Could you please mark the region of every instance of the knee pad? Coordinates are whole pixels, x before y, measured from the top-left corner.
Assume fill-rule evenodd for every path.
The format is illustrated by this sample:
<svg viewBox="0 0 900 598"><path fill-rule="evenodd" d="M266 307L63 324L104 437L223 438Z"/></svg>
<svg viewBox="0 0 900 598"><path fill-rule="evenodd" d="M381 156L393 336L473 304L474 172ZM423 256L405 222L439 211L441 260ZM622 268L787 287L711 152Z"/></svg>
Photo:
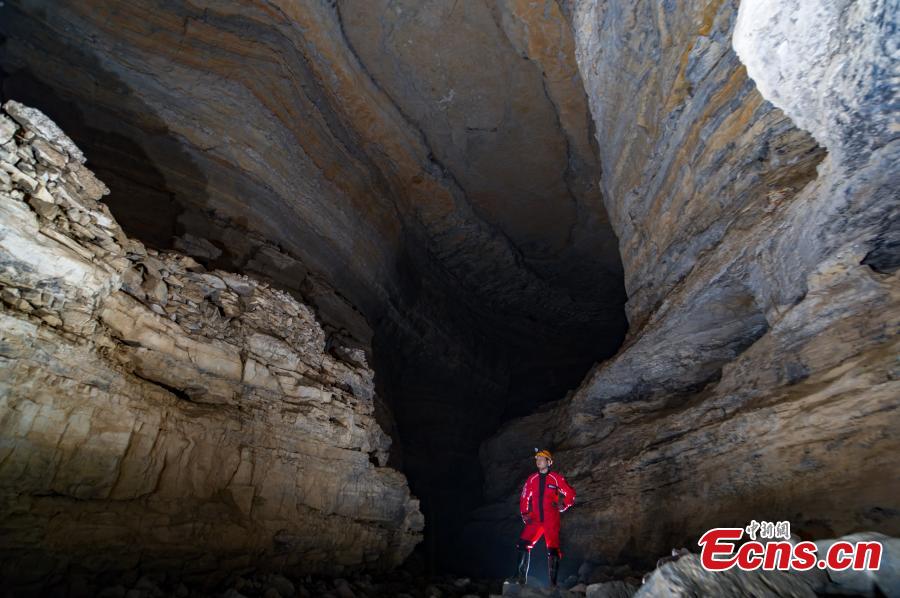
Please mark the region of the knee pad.
<svg viewBox="0 0 900 598"><path fill-rule="evenodd" d="M529 545L528 541L521 539L519 539L516 545L516 550L530 550L531 546Z"/></svg>

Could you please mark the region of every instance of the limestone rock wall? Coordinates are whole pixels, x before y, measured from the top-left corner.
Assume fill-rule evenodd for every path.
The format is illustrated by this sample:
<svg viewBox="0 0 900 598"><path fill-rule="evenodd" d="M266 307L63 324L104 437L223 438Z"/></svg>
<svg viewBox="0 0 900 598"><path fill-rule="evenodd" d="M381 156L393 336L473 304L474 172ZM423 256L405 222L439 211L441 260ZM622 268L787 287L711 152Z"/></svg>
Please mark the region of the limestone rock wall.
<svg viewBox="0 0 900 598"><path fill-rule="evenodd" d="M751 519L790 520L799 534L818 538L871 529L895 536L900 528L900 486L895 475L900 417L896 362L900 308L896 242L892 242L898 209L896 118L882 108L891 53L886 33L897 16L883 2L860 2L847 14L820 6L820 17L842 26L810 26L795 2L748 8L755 16L743 17L749 39L734 39L753 75L787 115L763 98L731 46L739 2L586 2L571 4L580 67L597 127L608 209L620 240L629 296L630 335L616 357L597 366L571 396L538 413L511 423L481 447L487 494L494 502L481 509L468 529L467 538L498 537L490 552L508 550L516 537L516 488L530 467L531 446L556 448L556 465L579 491L578 505L566 516L563 535L570 555L617 560L649 558L693 541L710 526L741 526ZM817 136L824 150L791 122L794 115ZM790 51L799 38L816 52ZM821 93L822 103L805 101L810 93Z"/></svg>
<svg viewBox="0 0 900 598"><path fill-rule="evenodd" d="M626 310L632 330L642 325L696 266L737 230L751 227L778 202L787 202L812 178L823 153L808 133L797 129L782 112L763 99L730 45L738 1L719 1L675 3L640 1L631 3L586 1L577 3L572 16L577 42L576 54L596 126L598 148L604 172L602 184L609 213L620 242L628 298Z"/></svg>
<svg viewBox="0 0 900 598"><path fill-rule="evenodd" d="M2 578L48 586L56 576L158 569L201 577L252 567L329 572L362 567L385 568L399 564L420 540L424 520L402 474L385 466L391 441L375 421L373 374L361 349L329 340L311 308L286 293L242 275L206 269L185 255L155 251L126 236L99 199L109 191L85 166L81 151L42 113L10 101L0 119L0 493Z"/></svg>

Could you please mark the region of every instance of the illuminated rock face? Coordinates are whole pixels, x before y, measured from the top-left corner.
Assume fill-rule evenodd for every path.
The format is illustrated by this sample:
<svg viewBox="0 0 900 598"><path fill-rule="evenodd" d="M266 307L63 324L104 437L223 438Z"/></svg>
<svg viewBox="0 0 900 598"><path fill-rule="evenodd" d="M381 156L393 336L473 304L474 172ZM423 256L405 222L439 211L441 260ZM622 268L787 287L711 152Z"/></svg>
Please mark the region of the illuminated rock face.
<svg viewBox="0 0 900 598"><path fill-rule="evenodd" d="M541 412L512 422L481 447L491 505L480 510L466 536L508 538L516 534L515 492L529 466L529 448L538 444L557 449L557 465L578 490L581 504L566 519L563 532L572 555L616 560L647 559L691 543L712 526L740 526L752 519L791 520L797 533L819 538L871 528L895 536L900 530L899 479L884 474L896 468L899 388L895 373L900 308L897 275L897 164L896 117L885 100L885 65L891 62L884 32L897 17L881 2L858 3L843 13L833 3L749 2L738 19L738 2L571 2L579 64L596 124L606 204L621 245L631 329L618 355L594 368L574 395ZM808 128L825 147L821 149L789 119Z"/></svg>
<svg viewBox="0 0 900 598"><path fill-rule="evenodd" d="M42 113L10 101L0 119L2 174L0 178L0 298L0 367L2 371L0 481L4 580L52 585L59 576L157 569L202 577L248 567L334 572L366 566L387 568L399 564L421 539L422 517L401 473L385 466L391 441L375 421L373 374L362 351L334 343L326 349L326 336L312 309L285 293L241 275L206 269L185 255L157 252L126 236L100 199L108 189L88 170L78 149Z"/></svg>

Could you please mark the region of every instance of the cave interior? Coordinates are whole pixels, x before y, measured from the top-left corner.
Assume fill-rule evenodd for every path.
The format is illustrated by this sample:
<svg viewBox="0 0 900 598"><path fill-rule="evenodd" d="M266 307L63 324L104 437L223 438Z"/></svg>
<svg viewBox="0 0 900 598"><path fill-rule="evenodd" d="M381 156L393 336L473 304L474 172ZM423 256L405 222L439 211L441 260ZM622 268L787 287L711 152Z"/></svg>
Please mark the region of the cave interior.
<svg viewBox="0 0 900 598"><path fill-rule="evenodd" d="M393 135L416 137L429 153L416 156L412 180L399 180L378 140L364 140L312 58L282 22L273 29L263 16L169 3L77 5L9 2L4 8L2 98L19 100L52 116L89 158L88 164L112 191L105 201L127 234L158 250L181 250L207 267L251 274L312 303L331 334L365 350L376 372L380 421L394 441L389 464L405 472L427 520L421 554L432 572L454 567L465 550L458 531L483 500L479 445L507 421L567 396L592 366L617 352L627 329L622 265L599 187L600 167L588 109L571 54L560 58L571 79L548 91L541 56L529 56L504 12L485 3L436 4L394 12L383 2L339 2L336 11L345 52L384 94L401 121ZM183 59L186 72L217 79L224 87L241 86L224 114L211 105L198 115L197 105L215 100L187 93L166 61ZM196 121L215 149L172 129L161 112L171 110ZM228 162L263 141L266 153L285 153L278 164L260 163L245 170ZM322 163L295 155L318 150L334 170L321 197L305 181L320 181ZM461 212L442 221L415 212L454 208ZM528 466L533 446L509 446ZM245 92L258 97L258 114L241 105ZM440 188L441 199L428 198L423 177ZM570 31L554 42L571 53ZM126 19L130 27L114 30L108 19ZM425 57L414 47L431 44L434 54ZM260 260L263 246L281 261ZM488 54L481 70L466 66ZM344 229L349 217L364 231ZM396 17L391 23L379 19L380 12ZM210 29L194 34L192 23ZM409 35L415 46L400 43Z"/></svg>
<svg viewBox="0 0 900 598"><path fill-rule="evenodd" d="M519 519L514 501L537 447L558 451L560 469L578 481L580 504L568 518L563 576L589 577L578 564L633 565L629 573L652 570L660 553L696 540L709 525L790 517L799 536L818 539L865 531L900 535L900 482L882 473L896 467L897 425L897 127L884 34L896 20L882 2L859 2L838 14L828 2L797 17L793 3L520 0L92 1L8 0L0 4L0 98L36 108L61 127L110 191L102 200L127 235L162 255L188 256L207 271L238 273L282 291L313 310L324 348L296 349L321 401L322 418L286 425L283 388L247 375L250 301L216 309L203 294L189 309L211 308L235 338L202 337L213 328L175 329L176 316L122 283L142 259L119 234L107 255L120 285L93 304L50 277L46 292L83 302L90 334L22 301L35 269L0 260L3 333L18 341L3 344L2 365L22 380L3 424L13 449L0 464L34 486L22 491L13 477L1 485L7 510L65 535L54 509L104 509L152 508L164 532L143 536L158 551L177 544L181 499L222 510L237 522L223 544L270 567L291 524L315 527L330 551L292 564L323 573L343 557L357 569L402 561L419 572L497 577L509 572ZM93 369L147 398L177 399L162 450L128 440L106 480L42 485L33 462L69 465L66 445L33 441L27 418L32 369L43 407L53 409L67 372L65 348L40 364L17 334L32 324L43 335L37 347L80 347ZM103 337L117 316L108 305L130 305L136 321L163 321L177 338L238 354L227 402L208 404L131 357L153 353L129 326ZM126 456L144 449L186 482L112 500ZM193 443L176 436L198 421L205 434L199 450L234 460L234 473L206 478L169 455ZM231 488L250 451L225 433L243 427L278 432L251 447L259 475ZM78 236L83 214L37 206L27 217ZM332 468L338 482L321 496L283 472L303 472L305 458L314 477ZM213 532L193 536L199 552L216 553ZM16 547L37 545L26 524L16 528ZM53 177L83 173L70 157ZM3 154L5 172L18 172L19 156ZM47 156L18 148L43 170ZM143 281L169 301L166 283ZM299 516L285 524L280 500ZM92 410L93 393L71 408ZM381 431L391 439L389 455L381 452ZM153 410L126 406L124 417ZM259 286L233 282L250 296ZM236 568L229 552L217 566ZM39 143L21 134L8 143Z"/></svg>

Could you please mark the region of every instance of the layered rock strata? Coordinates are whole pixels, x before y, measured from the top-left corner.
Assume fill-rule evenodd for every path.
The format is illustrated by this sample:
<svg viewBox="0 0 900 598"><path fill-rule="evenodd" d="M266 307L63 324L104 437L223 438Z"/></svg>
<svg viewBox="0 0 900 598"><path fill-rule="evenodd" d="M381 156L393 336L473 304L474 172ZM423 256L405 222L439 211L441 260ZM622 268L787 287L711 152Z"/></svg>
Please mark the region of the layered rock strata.
<svg viewBox="0 0 900 598"><path fill-rule="evenodd" d="M175 2L13 0L0 6L0 71L4 96L35 105L54 117L90 156L96 172L112 189L108 204L128 233L156 248L176 248L209 267L251 273L297 295L314 307L330 334L364 349L372 341L380 391L398 420L393 427L386 408L382 422L398 440L391 455L431 511L432 529L454 530L467 501L480 502L481 477L475 463L479 443L506 418L527 412L575 387L593 363L614 353L625 334L624 290L617 244L598 190L600 170L587 101L575 62L573 33L558 2L521 0L438 0ZM454 498L458 484L474 491Z"/></svg>
<svg viewBox="0 0 900 598"><path fill-rule="evenodd" d="M571 7L579 62L597 127L608 210L621 243L631 328L621 352L593 370L571 397L509 425L481 447L487 494L495 503L482 509L468 532L470 538L494 537L504 541L488 547L492 553L512 545L518 525L515 490L530 466L529 450L538 444L556 449L556 463L579 492L579 505L567 515L563 535L570 554L617 560L639 559L690 543L711 526L744 526L749 519L790 520L799 534L816 538L870 529L896 536L900 529L900 482L896 476L900 394L896 369L900 300L897 269L898 158L896 113L890 113L888 65L897 63L886 37L897 16L882 2L857 3L843 12L825 2L808 12L795 2L747 9L740 33L734 34L738 2L684 2L581 2ZM812 131L827 155L793 121ZM751 76L732 48L732 35Z"/></svg>
<svg viewBox="0 0 900 598"><path fill-rule="evenodd" d="M389 568L402 562L421 538L423 519L402 474L386 466L391 441L375 421L373 373L363 351L327 338L312 309L286 293L242 275L206 269L185 255L155 251L126 236L100 199L109 191L86 167L80 150L43 113L9 101L0 117L0 415L0 547L3 579L49 587L60 577L140 570L202 578L250 567L313 572L338 572L351 568Z"/></svg>

